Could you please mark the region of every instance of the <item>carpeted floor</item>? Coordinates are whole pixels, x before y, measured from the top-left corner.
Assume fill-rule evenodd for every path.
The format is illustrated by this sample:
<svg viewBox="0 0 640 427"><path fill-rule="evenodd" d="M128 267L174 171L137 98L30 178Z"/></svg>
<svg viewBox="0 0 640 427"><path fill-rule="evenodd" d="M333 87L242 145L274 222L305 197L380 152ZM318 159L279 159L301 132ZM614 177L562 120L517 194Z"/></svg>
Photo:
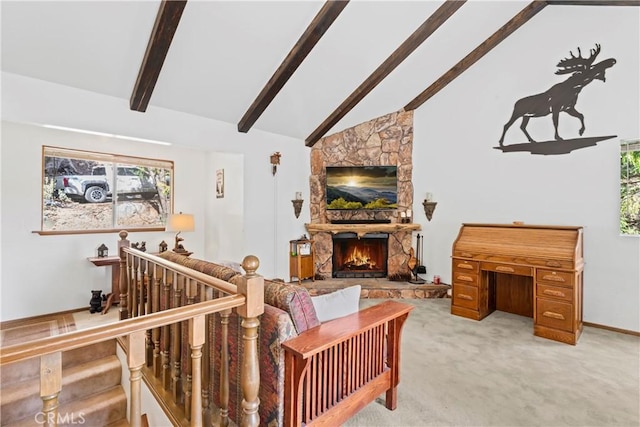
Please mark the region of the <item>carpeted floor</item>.
<svg viewBox="0 0 640 427"><path fill-rule="evenodd" d="M450 299L405 300L416 307L410 315L403 330L400 386L398 390L398 408L389 412L379 401L370 404L348 422L345 426L640 426L640 338L595 328L586 327L577 345L573 346L533 336L532 319L503 312L495 312L480 322L450 315ZM361 300L362 307L374 304L381 300Z"/></svg>

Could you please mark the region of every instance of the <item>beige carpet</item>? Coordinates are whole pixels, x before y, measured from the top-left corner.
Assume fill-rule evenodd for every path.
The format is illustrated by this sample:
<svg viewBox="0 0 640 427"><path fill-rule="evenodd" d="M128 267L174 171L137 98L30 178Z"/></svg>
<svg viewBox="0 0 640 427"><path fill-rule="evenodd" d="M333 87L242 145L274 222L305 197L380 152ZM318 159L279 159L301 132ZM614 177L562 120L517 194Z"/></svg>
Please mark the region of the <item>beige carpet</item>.
<svg viewBox="0 0 640 427"><path fill-rule="evenodd" d="M345 425L350 426L640 426L640 338L599 329L586 327L577 345L573 346L533 336L532 319L502 312L495 312L480 322L450 315L450 299L405 300L417 308L409 316L403 331L401 376L398 394L398 409L389 412L380 402L371 403ZM375 300L361 300L361 306L367 306L379 302Z"/></svg>

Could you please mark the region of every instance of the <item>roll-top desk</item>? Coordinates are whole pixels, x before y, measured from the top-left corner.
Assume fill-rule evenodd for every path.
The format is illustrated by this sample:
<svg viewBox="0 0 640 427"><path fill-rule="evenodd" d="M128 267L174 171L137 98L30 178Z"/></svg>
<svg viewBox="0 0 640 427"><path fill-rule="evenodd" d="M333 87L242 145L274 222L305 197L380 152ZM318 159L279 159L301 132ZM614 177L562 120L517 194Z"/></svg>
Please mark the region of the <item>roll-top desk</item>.
<svg viewBox="0 0 640 427"><path fill-rule="evenodd" d="M583 228L576 226L556 226L513 224L463 224L453 245L452 256L452 298L451 313L479 321L496 310L532 317L534 326L534 335L575 345L583 328L582 314L583 262Z"/></svg>

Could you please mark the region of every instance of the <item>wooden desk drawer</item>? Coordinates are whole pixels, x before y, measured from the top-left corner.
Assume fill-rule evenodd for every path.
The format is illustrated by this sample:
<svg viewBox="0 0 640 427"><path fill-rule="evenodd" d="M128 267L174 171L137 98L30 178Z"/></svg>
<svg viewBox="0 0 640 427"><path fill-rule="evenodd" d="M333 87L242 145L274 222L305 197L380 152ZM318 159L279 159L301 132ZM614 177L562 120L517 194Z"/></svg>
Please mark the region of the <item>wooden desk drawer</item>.
<svg viewBox="0 0 640 427"><path fill-rule="evenodd" d="M458 283L453 284L452 292L453 300L452 304L456 306L468 308L478 310L478 291L476 287L457 284Z"/></svg>
<svg viewBox="0 0 640 427"><path fill-rule="evenodd" d="M475 261L462 260L458 259L453 259L453 263L452 263L454 271L462 271L471 273L479 273L479 262Z"/></svg>
<svg viewBox="0 0 640 427"><path fill-rule="evenodd" d="M541 283L549 284L554 286L558 286L573 287L574 273L570 272L560 271L554 270L538 269L536 275L536 282Z"/></svg>
<svg viewBox="0 0 640 427"><path fill-rule="evenodd" d="M569 302L569 303L573 301L573 289L564 287L559 287L538 283L536 287L536 293L537 297L541 297L564 301Z"/></svg>
<svg viewBox="0 0 640 427"><path fill-rule="evenodd" d="M482 262L481 268L482 270L493 271L501 273L513 274L517 275L526 276L533 276L533 271L532 267L504 264L500 263L486 262Z"/></svg>
<svg viewBox="0 0 640 427"><path fill-rule="evenodd" d="M478 274L470 272L462 271L455 271L454 269L452 282L459 282L465 285L476 286L478 285Z"/></svg>
<svg viewBox="0 0 640 427"><path fill-rule="evenodd" d="M541 298L537 298L536 317L536 324L556 329L559 329L572 332L572 327L573 305L567 303L549 300Z"/></svg>

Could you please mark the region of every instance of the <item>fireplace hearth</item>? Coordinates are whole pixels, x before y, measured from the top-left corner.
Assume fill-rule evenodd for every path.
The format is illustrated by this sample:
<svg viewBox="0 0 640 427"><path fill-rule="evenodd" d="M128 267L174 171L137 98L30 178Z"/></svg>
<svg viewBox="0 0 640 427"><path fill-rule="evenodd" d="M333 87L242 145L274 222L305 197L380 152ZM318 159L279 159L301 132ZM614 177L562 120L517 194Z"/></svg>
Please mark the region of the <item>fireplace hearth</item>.
<svg viewBox="0 0 640 427"><path fill-rule="evenodd" d="M368 233L358 239L357 233L338 233L333 236L332 278L374 278L387 277L388 247L388 233Z"/></svg>

